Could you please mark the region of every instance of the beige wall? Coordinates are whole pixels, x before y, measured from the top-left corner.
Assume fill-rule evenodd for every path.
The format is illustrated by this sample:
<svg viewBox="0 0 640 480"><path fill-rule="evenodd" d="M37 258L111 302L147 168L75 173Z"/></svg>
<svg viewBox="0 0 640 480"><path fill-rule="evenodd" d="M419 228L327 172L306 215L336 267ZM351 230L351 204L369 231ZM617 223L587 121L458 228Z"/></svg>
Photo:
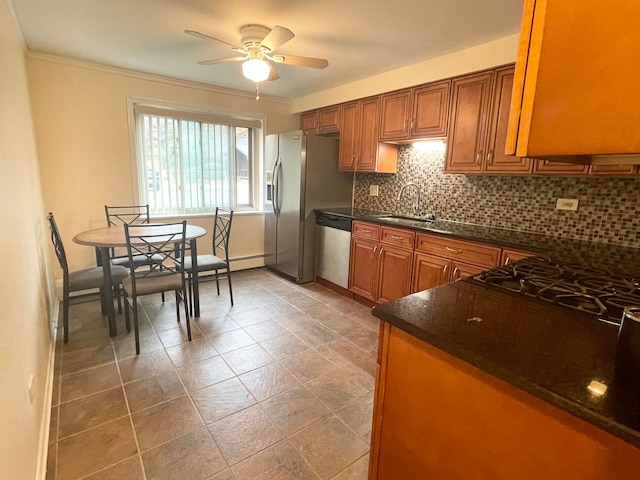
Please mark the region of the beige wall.
<svg viewBox="0 0 640 480"><path fill-rule="evenodd" d="M72 238L78 232L104 224L104 204L137 204L129 124L130 106L133 98L215 111L230 112L266 118L266 133L296 129L299 118L290 114L290 106L286 101L262 97L258 101L249 93L229 93L213 87L40 55L32 55L27 62L42 177L42 189L45 209L53 211L57 219L72 269L95 264L94 252L89 248L73 244ZM231 257L235 258L261 254L263 250L263 216L259 214L238 215L234 219L230 250ZM211 252L211 239L209 235L198 241L200 252ZM210 230L212 217L201 217L190 220Z"/></svg>
<svg viewBox="0 0 640 480"><path fill-rule="evenodd" d="M509 63L515 62L519 35L514 35L446 55L424 61L417 64L391 71L296 99L292 103L292 112L301 112L325 106L337 104L347 101L409 87Z"/></svg>
<svg viewBox="0 0 640 480"><path fill-rule="evenodd" d="M46 451L50 394L49 362L52 343L50 333L51 318L57 311L53 302L47 299L53 283L48 273L48 240L40 190L40 183L30 107L25 59L21 38L6 0L0 0L0 164L2 171L0 179L0 240L3 250L3 274L0 281L0 301L2 308L0 319L0 391L2 395L0 414L0 476L4 479L31 479L43 471L38 461ZM34 379L33 401L29 397L28 390L31 374Z"/></svg>

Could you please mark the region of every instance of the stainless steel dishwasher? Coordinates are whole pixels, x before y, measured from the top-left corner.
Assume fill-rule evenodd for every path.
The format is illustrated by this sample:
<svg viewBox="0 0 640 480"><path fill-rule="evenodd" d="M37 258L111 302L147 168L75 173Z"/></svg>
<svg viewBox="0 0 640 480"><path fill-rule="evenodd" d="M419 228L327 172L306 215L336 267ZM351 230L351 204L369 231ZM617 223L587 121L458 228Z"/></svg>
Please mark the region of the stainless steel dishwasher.
<svg viewBox="0 0 640 480"><path fill-rule="evenodd" d="M351 228L352 218L324 212L316 212L316 247L315 270L316 276L320 277L344 288L348 288L350 245Z"/></svg>

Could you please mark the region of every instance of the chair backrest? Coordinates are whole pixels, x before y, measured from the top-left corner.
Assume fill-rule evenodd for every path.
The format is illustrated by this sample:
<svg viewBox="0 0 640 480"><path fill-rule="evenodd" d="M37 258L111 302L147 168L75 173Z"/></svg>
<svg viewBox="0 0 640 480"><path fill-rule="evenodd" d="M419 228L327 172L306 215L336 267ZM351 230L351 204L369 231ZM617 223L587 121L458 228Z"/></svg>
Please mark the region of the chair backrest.
<svg viewBox="0 0 640 480"><path fill-rule="evenodd" d="M213 254L218 255L216 250L223 250L225 259L228 264L228 250L231 228L233 215L233 211L227 210L217 207L216 209L214 221L213 244Z"/></svg>
<svg viewBox="0 0 640 480"><path fill-rule="evenodd" d="M49 212L47 219L48 219L51 232L51 238L57 258L64 273L66 276L68 273L68 266L65 251L57 225L52 212Z"/></svg>
<svg viewBox="0 0 640 480"><path fill-rule="evenodd" d="M107 222L107 226L116 226L125 224L131 224L150 223L149 204L144 205L122 206L111 206L105 205L105 213Z"/></svg>
<svg viewBox="0 0 640 480"><path fill-rule="evenodd" d="M183 275L184 270L183 265L186 240L186 220L176 223L150 224L124 224L130 272L133 280L149 276L158 277L164 275L173 275L177 273ZM151 258L155 255L159 255L163 258L162 268L148 268L149 264L157 263ZM144 255L150 260L147 262L135 262L132 257Z"/></svg>

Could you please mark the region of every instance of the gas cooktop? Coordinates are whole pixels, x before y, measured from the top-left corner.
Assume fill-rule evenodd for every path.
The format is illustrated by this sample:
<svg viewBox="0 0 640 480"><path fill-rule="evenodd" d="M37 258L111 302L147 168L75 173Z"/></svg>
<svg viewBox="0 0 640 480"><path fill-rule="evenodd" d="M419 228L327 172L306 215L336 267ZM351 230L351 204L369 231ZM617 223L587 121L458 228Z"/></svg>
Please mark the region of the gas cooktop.
<svg viewBox="0 0 640 480"><path fill-rule="evenodd" d="M624 307L640 305L640 278L616 275L604 270L587 267L577 264L556 264L543 257L530 257L507 265L493 268L472 278L487 285L516 292L595 315L602 319L613 323L620 324Z"/></svg>

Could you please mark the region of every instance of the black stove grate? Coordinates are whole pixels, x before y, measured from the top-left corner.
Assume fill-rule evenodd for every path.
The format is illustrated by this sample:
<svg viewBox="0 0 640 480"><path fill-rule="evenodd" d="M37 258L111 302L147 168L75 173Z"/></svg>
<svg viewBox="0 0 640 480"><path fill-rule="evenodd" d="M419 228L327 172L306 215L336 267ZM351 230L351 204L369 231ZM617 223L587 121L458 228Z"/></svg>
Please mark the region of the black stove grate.
<svg viewBox="0 0 640 480"><path fill-rule="evenodd" d="M640 306L640 279L615 275L607 271L576 264L560 264L554 263L543 257L531 257L508 265L496 267L475 276L472 278L488 285L534 297L570 308L595 315L605 320L620 323L624 307Z"/></svg>

